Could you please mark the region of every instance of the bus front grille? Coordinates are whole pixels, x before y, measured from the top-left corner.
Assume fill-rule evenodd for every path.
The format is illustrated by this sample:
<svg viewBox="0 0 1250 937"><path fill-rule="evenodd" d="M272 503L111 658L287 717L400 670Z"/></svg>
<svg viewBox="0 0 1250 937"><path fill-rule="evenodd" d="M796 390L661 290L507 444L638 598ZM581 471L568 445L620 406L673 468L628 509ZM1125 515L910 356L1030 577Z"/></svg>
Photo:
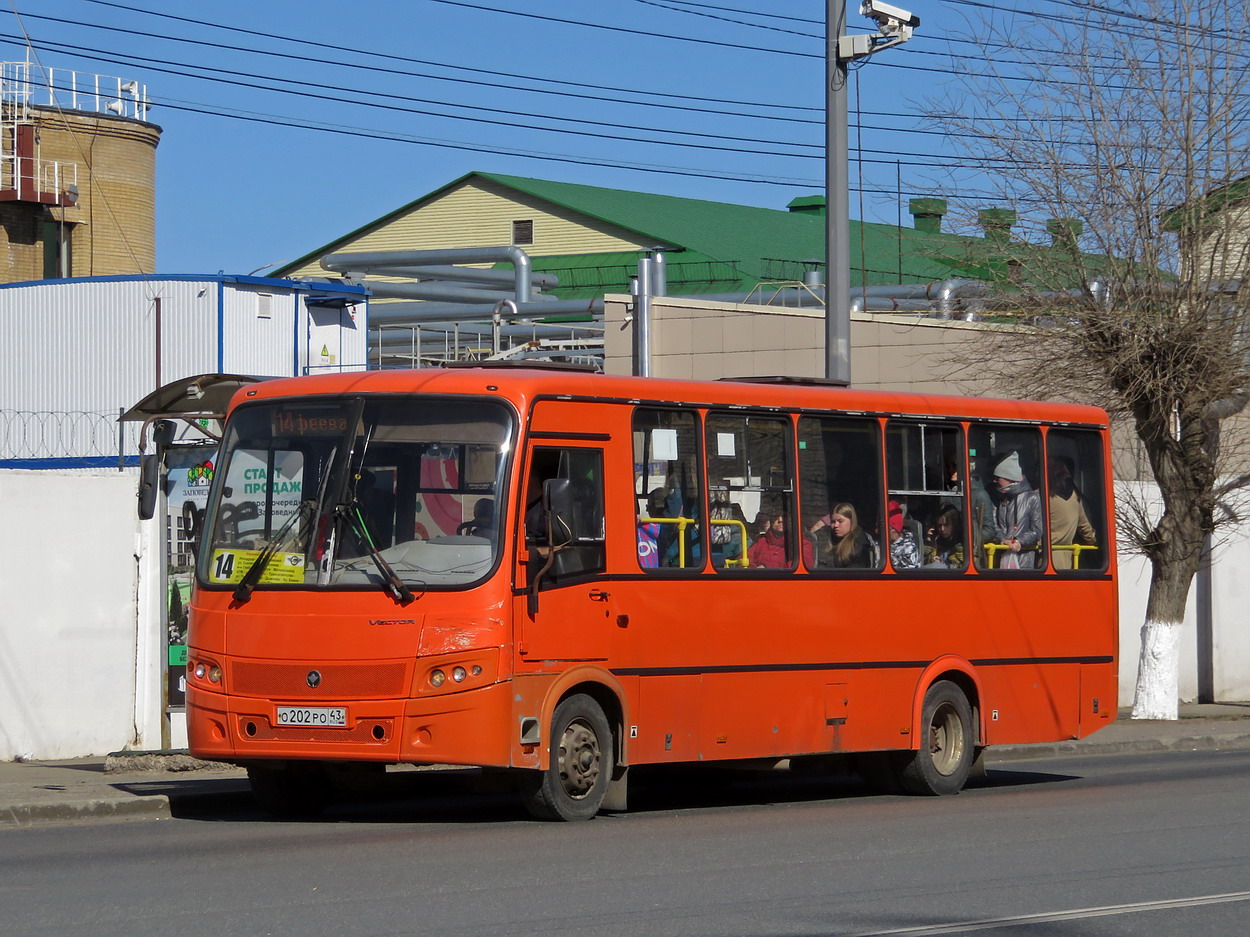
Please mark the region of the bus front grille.
<svg viewBox="0 0 1250 937"><path fill-rule="evenodd" d="M331 663L322 665L275 663L237 662L230 668L228 685L233 693L242 696L297 701L368 699L393 699L407 696L409 686L404 663L364 664Z"/></svg>

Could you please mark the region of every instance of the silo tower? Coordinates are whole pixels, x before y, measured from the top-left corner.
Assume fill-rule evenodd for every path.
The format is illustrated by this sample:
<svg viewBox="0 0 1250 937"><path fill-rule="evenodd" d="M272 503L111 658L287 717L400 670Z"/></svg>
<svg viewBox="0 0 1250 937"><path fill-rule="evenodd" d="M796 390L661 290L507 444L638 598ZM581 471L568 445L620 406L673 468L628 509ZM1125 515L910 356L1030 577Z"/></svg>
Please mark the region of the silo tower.
<svg viewBox="0 0 1250 937"><path fill-rule="evenodd" d="M155 264L155 154L162 128L147 121L147 89L136 81L72 71L40 68L29 62L0 63L0 282L18 282L52 278L153 273Z"/></svg>

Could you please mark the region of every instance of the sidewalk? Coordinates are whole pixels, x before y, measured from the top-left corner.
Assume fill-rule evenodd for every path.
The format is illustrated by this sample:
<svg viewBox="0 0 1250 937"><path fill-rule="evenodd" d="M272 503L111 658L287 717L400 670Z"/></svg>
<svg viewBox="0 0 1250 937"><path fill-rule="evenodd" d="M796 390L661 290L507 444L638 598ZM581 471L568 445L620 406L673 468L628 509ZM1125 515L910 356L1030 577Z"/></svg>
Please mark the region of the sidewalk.
<svg viewBox="0 0 1250 937"><path fill-rule="evenodd" d="M245 774L240 768L197 761L181 753L120 753L103 757L50 762L0 762L0 829L79 821L136 818L171 818L178 806L205 805L214 797L240 802L251 790ZM1084 740L991 748L987 753L989 769L1002 762L1066 755L1250 748L1250 702L1243 703L1193 704L1181 706L1181 718L1175 722L1133 721L1122 711L1120 720Z"/></svg>

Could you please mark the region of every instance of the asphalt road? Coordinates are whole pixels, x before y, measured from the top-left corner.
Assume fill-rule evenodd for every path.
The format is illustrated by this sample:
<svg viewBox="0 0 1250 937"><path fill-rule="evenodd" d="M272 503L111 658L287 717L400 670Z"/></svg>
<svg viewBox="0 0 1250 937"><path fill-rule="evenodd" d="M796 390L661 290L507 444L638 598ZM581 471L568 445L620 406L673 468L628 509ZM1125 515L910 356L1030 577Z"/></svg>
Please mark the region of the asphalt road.
<svg viewBox="0 0 1250 937"><path fill-rule="evenodd" d="M491 785L459 776L422 780L421 799L359 803L334 810L319 822L270 822L238 794L201 804L198 816L151 822L50 827L0 831L0 932L27 937L182 934L362 937L517 935L623 937L698 935L733 937L966 934L1065 937L1243 934L1250 902L1250 750L1053 759L992 765L987 779L954 798L873 795L852 782L781 776L727 776L688 770L659 775L636 793L632 812L579 824L529 822L513 796L469 789Z"/></svg>

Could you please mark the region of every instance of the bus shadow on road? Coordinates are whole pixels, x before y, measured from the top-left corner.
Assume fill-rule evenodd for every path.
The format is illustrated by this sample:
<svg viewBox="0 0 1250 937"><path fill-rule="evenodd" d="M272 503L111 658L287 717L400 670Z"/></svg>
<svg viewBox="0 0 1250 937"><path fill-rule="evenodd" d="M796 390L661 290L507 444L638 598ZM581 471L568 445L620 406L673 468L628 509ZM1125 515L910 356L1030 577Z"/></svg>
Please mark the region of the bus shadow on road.
<svg viewBox="0 0 1250 937"><path fill-rule="evenodd" d="M320 811L302 816L277 818L258 807L245 783L211 791L168 790L172 815L184 819L238 822L484 824L529 820L513 780L507 773L464 769L438 772L403 771L387 775L387 782L371 792L340 792ZM786 770L766 770L705 765L635 767L631 772L628 815L709 809L741 808L857 801L868 798L913 798L871 785L853 773L835 774ZM967 791L989 791L1036 785L1053 785L1078 780L1078 776L1047 771L992 767L985 775L968 780Z"/></svg>

